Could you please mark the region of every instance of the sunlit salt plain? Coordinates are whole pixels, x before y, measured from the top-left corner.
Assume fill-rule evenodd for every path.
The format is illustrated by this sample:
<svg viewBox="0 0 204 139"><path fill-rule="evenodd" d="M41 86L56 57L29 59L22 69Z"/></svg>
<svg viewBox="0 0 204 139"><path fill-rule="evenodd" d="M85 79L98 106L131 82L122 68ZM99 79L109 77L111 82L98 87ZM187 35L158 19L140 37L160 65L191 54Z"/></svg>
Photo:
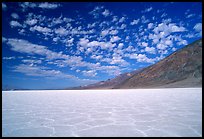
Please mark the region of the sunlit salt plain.
<svg viewBox="0 0 204 139"><path fill-rule="evenodd" d="M202 88L171 88L167 89L140 89L118 90L68 90L36 91L2 91L2 136L83 136L114 136L118 137L125 136L134 136L138 137L147 136L202 136Z"/></svg>

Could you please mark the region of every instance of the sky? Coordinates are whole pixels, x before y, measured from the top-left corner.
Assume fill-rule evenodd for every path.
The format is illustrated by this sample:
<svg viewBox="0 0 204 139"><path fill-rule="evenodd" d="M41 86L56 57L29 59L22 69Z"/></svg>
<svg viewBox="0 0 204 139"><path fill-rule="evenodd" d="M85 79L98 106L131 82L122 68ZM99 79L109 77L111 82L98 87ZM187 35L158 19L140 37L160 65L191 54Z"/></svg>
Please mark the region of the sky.
<svg viewBox="0 0 204 139"><path fill-rule="evenodd" d="M91 2L35 2L2 2L2 86L5 87L27 89L58 89L75 86L81 86L112 78L120 74L142 68L153 64L164 58L175 51L196 40L202 37L202 2Z"/></svg>

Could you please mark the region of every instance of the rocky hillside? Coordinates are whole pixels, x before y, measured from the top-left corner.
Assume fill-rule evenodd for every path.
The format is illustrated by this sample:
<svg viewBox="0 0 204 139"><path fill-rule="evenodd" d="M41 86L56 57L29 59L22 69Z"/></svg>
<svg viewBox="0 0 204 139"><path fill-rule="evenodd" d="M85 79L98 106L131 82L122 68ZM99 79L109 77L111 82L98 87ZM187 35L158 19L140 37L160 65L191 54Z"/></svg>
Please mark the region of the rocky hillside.
<svg viewBox="0 0 204 139"><path fill-rule="evenodd" d="M144 88L165 87L201 87L202 85L202 39L200 39L186 46L179 50L178 50L162 60L157 63L146 68L136 74L119 86L115 86L114 88Z"/></svg>

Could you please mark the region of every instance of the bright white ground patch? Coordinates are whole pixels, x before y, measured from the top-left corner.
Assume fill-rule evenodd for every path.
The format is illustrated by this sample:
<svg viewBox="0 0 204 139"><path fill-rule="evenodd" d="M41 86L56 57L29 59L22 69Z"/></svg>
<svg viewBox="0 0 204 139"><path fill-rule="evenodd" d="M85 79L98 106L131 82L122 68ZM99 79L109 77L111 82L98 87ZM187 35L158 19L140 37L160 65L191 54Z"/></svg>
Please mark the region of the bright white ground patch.
<svg viewBox="0 0 204 139"><path fill-rule="evenodd" d="M76 91L70 90L34 91L2 91L2 98L3 104L2 109L2 135L5 136L202 136L202 88L185 88L181 89L171 88L169 89L142 89L120 90L80 90Z"/></svg>

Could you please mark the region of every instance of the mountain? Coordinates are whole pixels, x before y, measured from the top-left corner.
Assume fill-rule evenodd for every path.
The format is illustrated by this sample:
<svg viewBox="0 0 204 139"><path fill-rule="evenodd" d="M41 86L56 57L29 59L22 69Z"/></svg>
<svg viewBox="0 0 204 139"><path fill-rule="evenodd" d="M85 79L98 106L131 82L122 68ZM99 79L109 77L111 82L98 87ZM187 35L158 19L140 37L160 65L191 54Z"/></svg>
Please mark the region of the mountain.
<svg viewBox="0 0 204 139"><path fill-rule="evenodd" d="M118 76L112 79L108 79L107 81L101 81L97 83L91 84L90 85L77 87L69 88L67 89L97 89L95 88L100 89L111 89L115 87L115 86L119 86L121 84L126 80L130 78L141 70L141 69L137 70L134 71L121 74Z"/></svg>
<svg viewBox="0 0 204 139"><path fill-rule="evenodd" d="M202 85L202 39L200 39L180 49L168 56L162 60L152 65L145 68L128 73L125 73L120 75L115 78L89 85L85 86L72 88L73 89L119 89L142 88L155 88L178 87L201 87Z"/></svg>
<svg viewBox="0 0 204 139"><path fill-rule="evenodd" d="M162 60L153 65L149 66L133 76L129 79L119 86L115 86L115 88L144 88L165 87L201 87L202 85L202 39L200 39L186 46L179 50L178 50Z"/></svg>

